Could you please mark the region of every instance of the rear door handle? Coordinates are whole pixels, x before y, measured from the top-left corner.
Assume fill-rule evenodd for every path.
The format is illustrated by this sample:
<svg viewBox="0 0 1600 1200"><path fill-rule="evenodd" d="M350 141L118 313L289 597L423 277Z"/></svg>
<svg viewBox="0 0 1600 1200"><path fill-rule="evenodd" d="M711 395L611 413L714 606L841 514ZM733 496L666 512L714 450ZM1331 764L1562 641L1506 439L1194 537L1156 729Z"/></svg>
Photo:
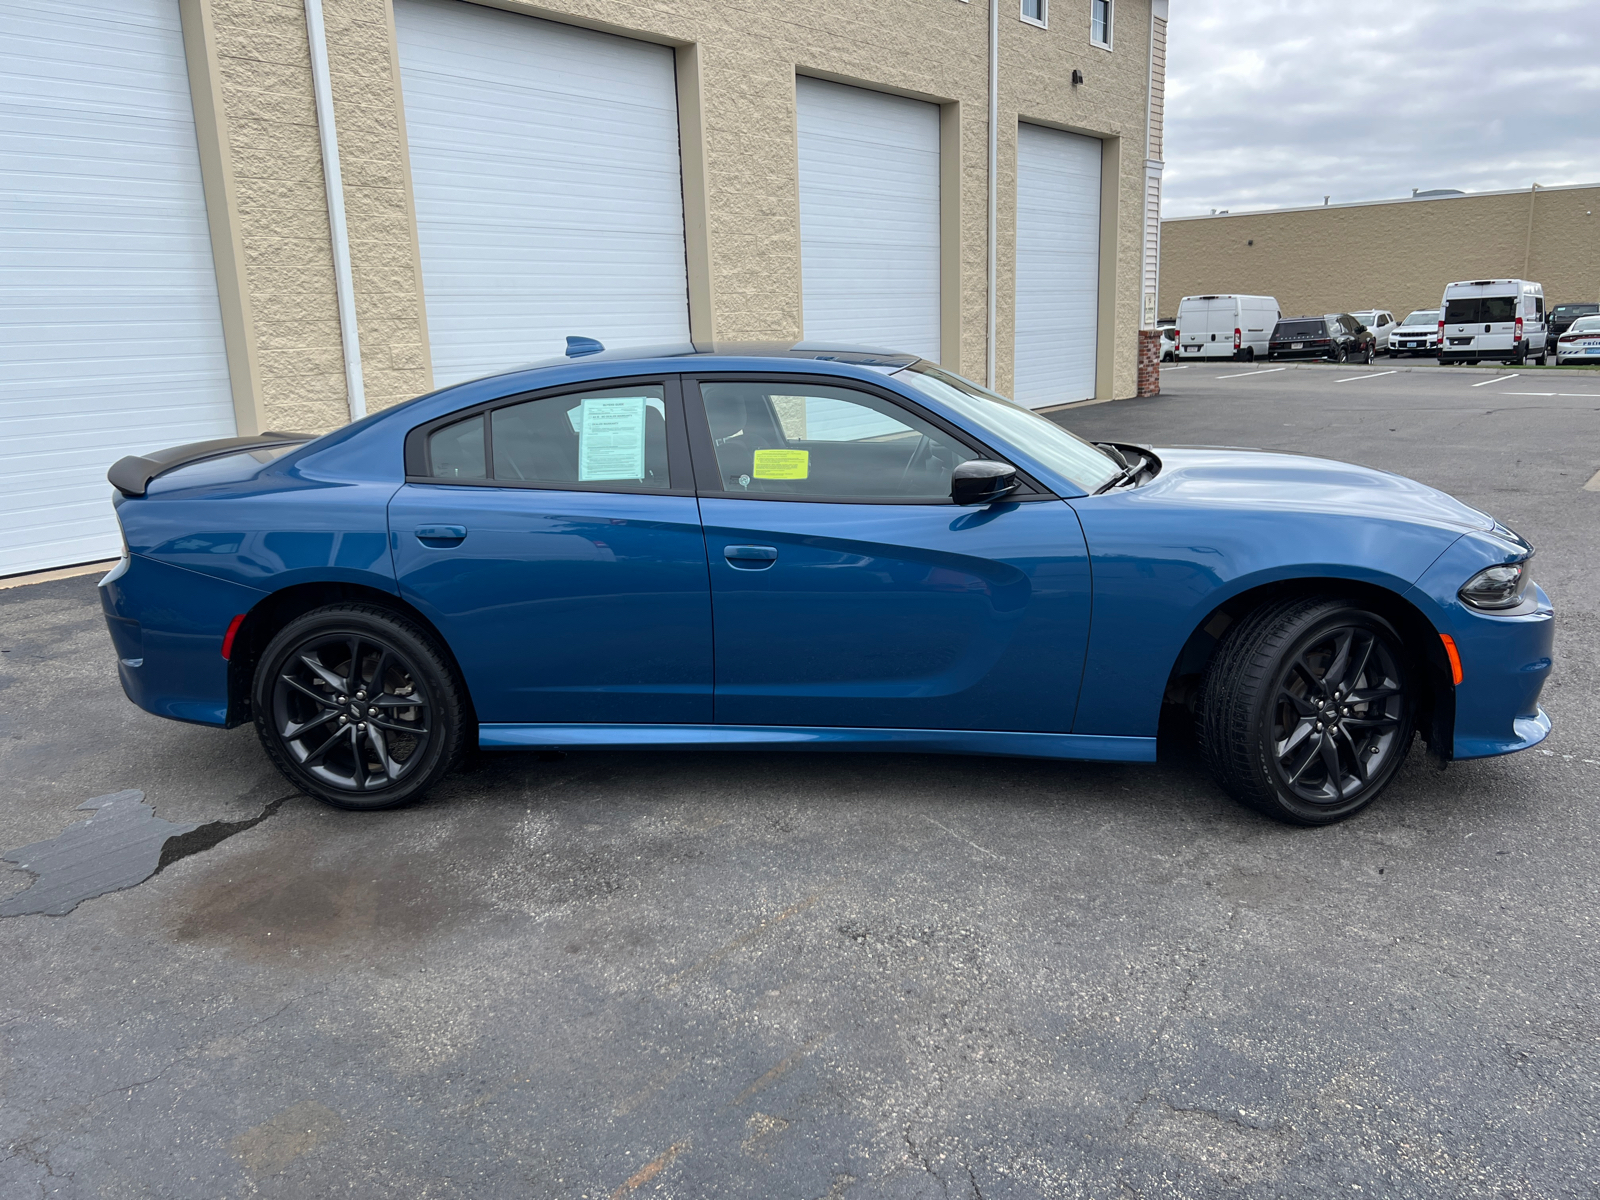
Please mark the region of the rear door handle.
<svg viewBox="0 0 1600 1200"><path fill-rule="evenodd" d="M464 526L454 525L424 525L416 528L415 537L424 544L433 547L441 547L458 544L467 537L467 530Z"/></svg>
<svg viewBox="0 0 1600 1200"><path fill-rule="evenodd" d="M775 547L755 545L729 545L724 547L724 556L731 566L743 570L757 570L769 568L778 559L778 552Z"/></svg>

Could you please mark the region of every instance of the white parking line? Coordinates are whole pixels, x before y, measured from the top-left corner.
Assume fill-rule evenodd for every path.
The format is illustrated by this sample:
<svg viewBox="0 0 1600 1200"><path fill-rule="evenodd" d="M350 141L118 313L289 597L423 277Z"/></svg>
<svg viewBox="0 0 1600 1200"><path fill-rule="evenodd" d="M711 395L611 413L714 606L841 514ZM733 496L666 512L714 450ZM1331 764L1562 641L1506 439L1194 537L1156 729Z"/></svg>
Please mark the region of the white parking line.
<svg viewBox="0 0 1600 1200"><path fill-rule="evenodd" d="M1495 376L1470 385L1472 387L1480 387L1491 383L1507 381L1516 377L1520 377L1520 373L1514 373L1504 376Z"/></svg>
<svg viewBox="0 0 1600 1200"><path fill-rule="evenodd" d="M1255 371L1224 376L1214 377L1218 379L1229 379L1276 372L1285 370L1288 368L1269 368Z"/></svg>
<svg viewBox="0 0 1600 1200"><path fill-rule="evenodd" d="M1374 378L1389 374L1398 373L1398 370L1390 370L1388 371L1365 374L1361 376L1353 377L1348 377L1343 379L1333 381L1337 383L1349 382L1364 379Z"/></svg>
<svg viewBox="0 0 1600 1200"><path fill-rule="evenodd" d="M1553 397L1558 393L1548 392L1509 392L1507 393L1497 393L1502 395L1515 396Z"/></svg>
<svg viewBox="0 0 1600 1200"><path fill-rule="evenodd" d="M1600 398L1600 393L1559 393L1558 395L1562 397L1577 397Z"/></svg>
<svg viewBox="0 0 1600 1200"><path fill-rule="evenodd" d="M1170 370L1187 369L1190 364L1183 364L1181 365L1164 365L1159 368L1161 370Z"/></svg>

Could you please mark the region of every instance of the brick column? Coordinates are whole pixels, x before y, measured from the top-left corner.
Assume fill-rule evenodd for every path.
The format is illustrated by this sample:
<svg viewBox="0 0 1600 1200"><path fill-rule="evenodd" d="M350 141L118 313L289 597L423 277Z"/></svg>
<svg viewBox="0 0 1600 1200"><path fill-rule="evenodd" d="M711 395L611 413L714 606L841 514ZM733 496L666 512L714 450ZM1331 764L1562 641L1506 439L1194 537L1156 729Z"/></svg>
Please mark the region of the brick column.
<svg viewBox="0 0 1600 1200"><path fill-rule="evenodd" d="M1141 397L1160 395L1159 377L1161 348L1161 337L1159 329L1141 329L1137 332L1139 337L1138 352L1137 385L1136 395Z"/></svg>

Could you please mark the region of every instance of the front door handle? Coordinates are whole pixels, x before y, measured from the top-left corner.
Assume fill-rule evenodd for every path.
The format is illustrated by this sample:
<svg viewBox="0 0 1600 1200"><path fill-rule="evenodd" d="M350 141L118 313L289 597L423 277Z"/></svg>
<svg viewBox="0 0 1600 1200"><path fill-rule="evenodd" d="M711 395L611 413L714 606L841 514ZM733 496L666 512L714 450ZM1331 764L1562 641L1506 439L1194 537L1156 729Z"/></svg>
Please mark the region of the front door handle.
<svg viewBox="0 0 1600 1200"><path fill-rule="evenodd" d="M460 544L467 535L467 528L459 525L423 525L415 529L416 538L425 545L435 548L447 547Z"/></svg>
<svg viewBox="0 0 1600 1200"><path fill-rule="evenodd" d="M724 547L724 556L731 566L743 570L759 570L769 568L778 558L778 552L775 547L755 545L729 545Z"/></svg>

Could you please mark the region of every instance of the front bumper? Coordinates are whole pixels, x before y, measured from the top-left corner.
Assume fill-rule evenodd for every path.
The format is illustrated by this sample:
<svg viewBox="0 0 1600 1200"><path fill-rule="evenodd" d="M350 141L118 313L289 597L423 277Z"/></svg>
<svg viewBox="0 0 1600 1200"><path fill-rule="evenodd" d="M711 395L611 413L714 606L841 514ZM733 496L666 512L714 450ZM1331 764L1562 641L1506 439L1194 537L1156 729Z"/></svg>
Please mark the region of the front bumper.
<svg viewBox="0 0 1600 1200"><path fill-rule="evenodd" d="M1469 534L1447 549L1408 593L1408 598L1429 614L1438 631L1453 638L1462 664L1462 682L1454 688L1454 724L1452 758L1471 759L1512 753L1536 744L1550 732L1550 720L1539 705L1540 694L1553 665L1554 613L1549 597L1534 583L1523 606L1506 613L1481 612L1464 605L1455 594L1460 585L1483 567L1502 560L1485 551L1483 541Z"/></svg>

